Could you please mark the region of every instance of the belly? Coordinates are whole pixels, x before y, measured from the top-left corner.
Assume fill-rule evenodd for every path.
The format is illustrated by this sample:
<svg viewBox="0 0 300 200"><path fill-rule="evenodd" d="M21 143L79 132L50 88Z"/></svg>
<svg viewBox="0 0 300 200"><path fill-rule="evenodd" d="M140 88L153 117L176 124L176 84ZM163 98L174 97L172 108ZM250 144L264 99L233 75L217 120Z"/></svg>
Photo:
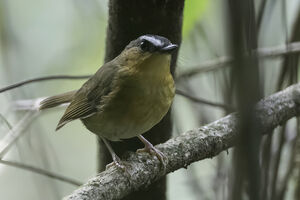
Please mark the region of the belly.
<svg viewBox="0 0 300 200"><path fill-rule="evenodd" d="M157 85L141 84L128 85L120 89L108 102L106 106L104 106L102 111L88 118L82 120L86 127L95 134L113 141L134 137L148 131L162 119L168 111L171 105L174 95L174 83L172 78L172 81L166 80L166 82Z"/></svg>

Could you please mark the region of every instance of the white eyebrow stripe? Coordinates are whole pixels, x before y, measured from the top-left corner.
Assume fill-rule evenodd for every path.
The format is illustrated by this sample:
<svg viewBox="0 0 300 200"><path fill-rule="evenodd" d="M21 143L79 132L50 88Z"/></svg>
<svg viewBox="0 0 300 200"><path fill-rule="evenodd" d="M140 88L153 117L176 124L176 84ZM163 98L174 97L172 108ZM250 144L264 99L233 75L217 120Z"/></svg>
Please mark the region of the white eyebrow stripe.
<svg viewBox="0 0 300 200"><path fill-rule="evenodd" d="M142 36L141 39L145 39L149 41L155 45L156 46L162 46L163 45L162 41L153 37L149 36Z"/></svg>

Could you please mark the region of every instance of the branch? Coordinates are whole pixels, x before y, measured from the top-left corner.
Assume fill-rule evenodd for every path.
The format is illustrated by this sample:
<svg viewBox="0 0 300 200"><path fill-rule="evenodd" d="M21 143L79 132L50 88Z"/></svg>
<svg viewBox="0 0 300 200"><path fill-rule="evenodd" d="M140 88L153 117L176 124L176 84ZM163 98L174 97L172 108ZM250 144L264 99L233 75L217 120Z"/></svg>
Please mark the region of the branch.
<svg viewBox="0 0 300 200"><path fill-rule="evenodd" d="M52 80L67 79L71 80L82 79L86 79L90 77L92 75L81 75L77 76L65 75L55 75L51 76L46 76L35 78L30 79L26 80L10 85L6 87L0 88L0 93L10 90L15 88L20 87L27 84L36 82Z"/></svg>
<svg viewBox="0 0 300 200"><path fill-rule="evenodd" d="M17 111L39 111L41 101L42 101L48 97L39 97L41 98L31 99L25 99L17 100L13 102L12 103L12 108ZM65 108L70 103L65 103L55 107L56 108Z"/></svg>
<svg viewBox="0 0 300 200"><path fill-rule="evenodd" d="M181 90L177 89L175 90L176 94L180 95L189 99L192 101L196 102L197 103L205 104L211 106L222 108L226 110L233 111L236 109L232 107L232 106L224 104L212 102L198 97L196 97L185 92Z"/></svg>
<svg viewBox="0 0 300 200"><path fill-rule="evenodd" d="M210 106L222 108L229 111L235 111L235 108L229 105L224 104L220 103L212 102L208 100L203 99L189 94L188 93L178 89L176 89L175 93L184 97L196 103L203 104ZM14 102L13 101L13 106L14 110L31 111L38 111L40 106L40 102L46 98L47 97L43 97L34 99L18 100ZM70 104L69 103L65 103L58 106L59 107L65 107ZM0 117L1 119L1 114Z"/></svg>
<svg viewBox="0 0 300 200"><path fill-rule="evenodd" d="M166 166L166 171L162 171L160 161L146 153L128 153L124 160L130 177L125 173L113 167L111 167L90 180L80 188L76 190L69 196L64 200L78 200L87 199L93 200L104 199L108 200L113 199L121 199L132 192L146 188L152 183L169 173L181 168L185 168L192 163L204 159L213 157L233 146L238 135L238 129L237 124L239 117L239 113L234 113L205 126L188 131L177 137L171 139L164 143L156 146L164 153L167 159ZM280 92L274 94L258 102L255 111L261 124L261 134L265 134L279 125L298 114L300 110L300 84L296 84Z"/></svg>
<svg viewBox="0 0 300 200"><path fill-rule="evenodd" d="M25 164L12 161L9 161L0 159L0 163L5 165L12 166L17 168L22 169L45 176L67 183L77 186L81 186L79 185L83 184L78 181L61 175L56 174L46 170L32 166L27 165Z"/></svg>
<svg viewBox="0 0 300 200"><path fill-rule="evenodd" d="M0 113L0 119L5 123L8 128L8 129L12 129L12 126L4 116Z"/></svg>
<svg viewBox="0 0 300 200"><path fill-rule="evenodd" d="M226 57L221 57L216 60L207 61L199 65L198 65L191 67L184 67L187 68L192 68L190 69L185 71L178 74L177 79L178 80L183 78L187 78L197 74L202 73L213 71L224 68L230 65L234 60L233 58L224 56ZM298 53L300 52L300 42L294 42L286 45L281 45L272 47L260 48L256 50L255 51L258 57L262 59L275 57L288 55Z"/></svg>
<svg viewBox="0 0 300 200"><path fill-rule="evenodd" d="M227 66L233 62L233 58L224 56L219 58L215 60L207 61L199 65L190 67L184 67L187 68L192 68L181 73L176 77L176 81L182 78L189 77L201 73L213 71L223 68ZM282 56L286 55L293 54L300 52L300 42L294 42L287 45L283 45L265 48L261 48L256 50L259 58L266 58ZM76 76L68 75L54 75L52 76L46 76L34 78L22 81L2 88L0 88L0 93L31 83L43 81L56 80L66 80L87 79L92 75L80 75Z"/></svg>
<svg viewBox="0 0 300 200"><path fill-rule="evenodd" d="M10 130L0 141L0 159L2 159L4 155L8 152L9 148L16 142L19 137L25 133L25 131L34 119L38 116L38 112L36 112L28 111L20 121L14 126Z"/></svg>

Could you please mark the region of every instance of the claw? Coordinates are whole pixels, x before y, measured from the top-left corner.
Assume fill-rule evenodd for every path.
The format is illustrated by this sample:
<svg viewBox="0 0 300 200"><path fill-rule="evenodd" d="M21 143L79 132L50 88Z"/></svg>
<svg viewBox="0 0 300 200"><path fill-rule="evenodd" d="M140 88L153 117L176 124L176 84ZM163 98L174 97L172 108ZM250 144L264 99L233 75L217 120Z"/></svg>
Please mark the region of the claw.
<svg viewBox="0 0 300 200"><path fill-rule="evenodd" d="M122 162L121 160L113 150L111 146L107 140L103 138L101 138L108 149L112 157L113 162L107 165L106 164L106 169L111 168L109 167L115 166L119 169L123 171L128 177L130 177L130 173L127 170L125 166Z"/></svg>
<svg viewBox="0 0 300 200"><path fill-rule="evenodd" d="M155 155L160 161L160 162L164 163L167 158L164 155L164 154L153 146L149 148L150 147L146 146L142 149L138 149L137 152L137 153L146 152L152 155Z"/></svg>
<svg viewBox="0 0 300 200"><path fill-rule="evenodd" d="M106 164L106 169L111 168L109 167L115 166L120 169L124 171L126 170L126 167L123 165L121 159L117 156L115 155L111 158L113 158L113 162L108 164L107 166Z"/></svg>
<svg viewBox="0 0 300 200"><path fill-rule="evenodd" d="M156 148L148 141L142 136L141 135L137 137L145 144L145 147L143 149L139 149L138 148L137 153L143 152L146 152L152 155L154 155L158 158L161 163L163 167L164 172L166 169L166 164L167 158L161 151Z"/></svg>
<svg viewBox="0 0 300 200"><path fill-rule="evenodd" d="M114 166L119 169L123 172L124 172L127 177L128 178L132 177L131 176L126 167L121 160L115 153L112 157L113 160L114 161L106 165L106 170L109 169L109 168Z"/></svg>

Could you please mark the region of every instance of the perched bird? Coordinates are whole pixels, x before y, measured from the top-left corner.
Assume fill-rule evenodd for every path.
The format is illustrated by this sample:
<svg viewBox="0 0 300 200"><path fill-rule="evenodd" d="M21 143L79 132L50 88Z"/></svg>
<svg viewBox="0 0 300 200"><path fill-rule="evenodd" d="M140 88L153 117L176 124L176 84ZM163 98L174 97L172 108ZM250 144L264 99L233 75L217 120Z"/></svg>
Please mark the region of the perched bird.
<svg viewBox="0 0 300 200"><path fill-rule="evenodd" d="M144 149L140 150L155 154L159 160L163 162L163 154L141 135L150 129L160 121L168 111L170 107L175 94L174 81L170 72L171 53L179 47L175 44L172 44L167 38L156 35L143 35L129 43L123 51L115 58L109 62L105 63L79 90L73 91L47 98L40 103L40 110L53 107L70 102L58 124L56 130L57 130L73 120L80 119L88 130L99 136L107 147L112 156L113 164L122 167L121 161L110 145L108 140L113 141L117 141L137 136L145 145Z"/></svg>

